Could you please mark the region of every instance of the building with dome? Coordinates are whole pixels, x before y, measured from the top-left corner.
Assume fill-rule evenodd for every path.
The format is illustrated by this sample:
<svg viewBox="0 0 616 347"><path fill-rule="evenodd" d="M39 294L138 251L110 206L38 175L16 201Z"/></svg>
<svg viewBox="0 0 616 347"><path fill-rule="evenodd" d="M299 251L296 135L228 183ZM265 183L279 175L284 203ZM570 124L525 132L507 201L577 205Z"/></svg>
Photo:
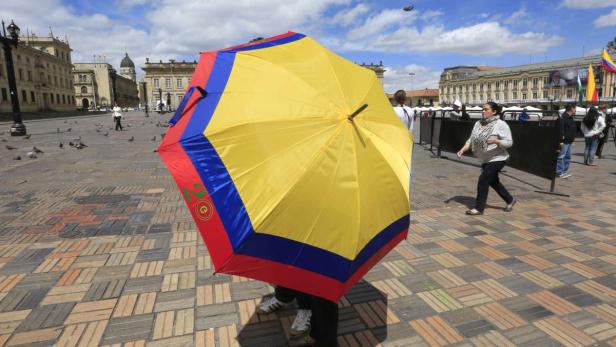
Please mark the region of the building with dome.
<svg viewBox="0 0 616 347"><path fill-rule="evenodd" d="M137 107L139 104L139 100L134 63L126 53L120 64L120 73L119 75L112 65L105 62L83 63L77 63L73 64L73 83L75 91L75 101L77 108L92 110L111 107L116 103L121 107Z"/></svg>

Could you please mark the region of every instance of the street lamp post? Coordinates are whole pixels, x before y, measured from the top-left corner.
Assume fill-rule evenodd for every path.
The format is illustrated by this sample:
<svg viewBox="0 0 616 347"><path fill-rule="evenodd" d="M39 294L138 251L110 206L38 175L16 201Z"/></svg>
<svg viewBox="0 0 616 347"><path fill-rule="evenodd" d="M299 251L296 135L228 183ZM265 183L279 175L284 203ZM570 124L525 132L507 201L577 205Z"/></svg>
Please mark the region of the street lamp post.
<svg viewBox="0 0 616 347"><path fill-rule="evenodd" d="M146 83L147 82L142 82L143 91L145 110L145 117L149 117L148 106Z"/></svg>
<svg viewBox="0 0 616 347"><path fill-rule="evenodd" d="M11 23L6 29L3 20L2 23L2 32L0 35L0 42L2 43L5 60L7 67L9 89L12 105L12 113L13 123L10 128L10 132L11 136L22 136L26 135L26 128L22 121L19 104L12 54L12 45L17 50L20 29L11 19ZM6 31L8 29L9 36L7 36Z"/></svg>
<svg viewBox="0 0 616 347"><path fill-rule="evenodd" d="M171 112L171 99L170 92L167 92L166 96L167 98L166 97L167 105L167 111Z"/></svg>
<svg viewBox="0 0 616 347"><path fill-rule="evenodd" d="M411 72L407 74L410 76L411 81L410 88L412 93L413 87L413 79L415 75L415 73ZM413 107L412 102L412 97L411 95L409 103L410 102L409 106Z"/></svg>
<svg viewBox="0 0 616 347"><path fill-rule="evenodd" d="M158 89L159 95L159 99L158 112L161 113L162 113L163 108L162 95L162 88L160 88Z"/></svg>

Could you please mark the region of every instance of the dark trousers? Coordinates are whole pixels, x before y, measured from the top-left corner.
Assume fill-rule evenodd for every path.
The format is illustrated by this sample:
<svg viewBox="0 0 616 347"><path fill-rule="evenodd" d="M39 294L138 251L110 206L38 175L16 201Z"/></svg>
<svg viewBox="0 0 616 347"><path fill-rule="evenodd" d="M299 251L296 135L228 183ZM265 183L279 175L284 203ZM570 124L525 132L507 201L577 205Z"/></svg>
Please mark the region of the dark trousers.
<svg viewBox="0 0 616 347"><path fill-rule="evenodd" d="M275 291L275 298L284 303L288 303L297 298L297 303L300 309L310 309L310 302L307 296L302 293L295 290L280 286L276 286Z"/></svg>
<svg viewBox="0 0 616 347"><path fill-rule="evenodd" d="M599 138L597 147L596 152L596 154L600 159L602 155L602 150L604 145L607 140L608 134L607 132L603 132L604 136L601 138Z"/></svg>
<svg viewBox="0 0 616 347"><path fill-rule="evenodd" d="M499 177L499 173L506 163L505 161L498 161L494 162L489 162L481 165L481 173L478 180L477 189L476 205L475 207L479 212L483 212L485 208L490 187L492 187L507 204L513 203L513 198L504 186L500 182Z"/></svg>
<svg viewBox="0 0 616 347"><path fill-rule="evenodd" d="M314 347L334 347L338 346L337 342L338 324L338 304L331 301L308 294L302 293L308 300L312 311L310 336L315 340Z"/></svg>
<svg viewBox="0 0 616 347"><path fill-rule="evenodd" d="M117 131L118 129L123 130L123 128L121 122L121 117L114 117L115 123L115 130Z"/></svg>

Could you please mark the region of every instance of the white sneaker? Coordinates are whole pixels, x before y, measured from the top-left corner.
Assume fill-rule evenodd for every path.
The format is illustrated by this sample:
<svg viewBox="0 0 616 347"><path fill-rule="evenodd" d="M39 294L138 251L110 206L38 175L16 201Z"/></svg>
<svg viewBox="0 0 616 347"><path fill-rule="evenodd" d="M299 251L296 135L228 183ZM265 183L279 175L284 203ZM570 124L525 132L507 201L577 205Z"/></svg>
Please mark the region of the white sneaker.
<svg viewBox="0 0 616 347"><path fill-rule="evenodd" d="M301 335L307 332L310 328L310 323L312 312L308 310L301 309L297 311L297 314L292 324L290 331L290 336L296 336Z"/></svg>
<svg viewBox="0 0 616 347"><path fill-rule="evenodd" d="M289 304L278 300L275 296L272 296L271 298L263 302L258 305L256 311L261 314L268 314L278 310L279 309Z"/></svg>
<svg viewBox="0 0 616 347"><path fill-rule="evenodd" d="M568 178L572 176L570 173L565 173L560 176L560 177L564 179Z"/></svg>

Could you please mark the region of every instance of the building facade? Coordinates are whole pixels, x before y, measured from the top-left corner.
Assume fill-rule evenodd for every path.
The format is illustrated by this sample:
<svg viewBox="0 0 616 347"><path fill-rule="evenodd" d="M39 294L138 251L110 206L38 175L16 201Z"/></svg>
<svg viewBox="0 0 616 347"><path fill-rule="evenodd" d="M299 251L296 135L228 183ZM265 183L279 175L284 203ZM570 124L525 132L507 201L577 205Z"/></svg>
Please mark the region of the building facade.
<svg viewBox="0 0 616 347"><path fill-rule="evenodd" d="M359 65L374 71L381 84L382 87L384 83L384 72L386 71L384 68L382 61L381 61L377 64L371 63L367 64L363 63Z"/></svg>
<svg viewBox="0 0 616 347"><path fill-rule="evenodd" d="M140 95L147 96L148 106L150 110L157 110L161 107L166 110L175 110L183 98L186 90L196 66L196 61L190 62L183 61L179 63L172 59L164 63L161 59L158 63L150 62L147 57L145 65L142 69L145 73L144 79L145 85L145 92ZM145 98L141 96L141 103L145 103Z"/></svg>
<svg viewBox="0 0 616 347"><path fill-rule="evenodd" d="M505 105L532 106L548 109L555 107L561 107L565 104L578 101L577 79L579 75L582 84L584 96L587 83L588 66L592 64L601 103L611 103L614 99L614 91L615 75L609 73L605 74L601 67L601 55L592 56L502 68L474 66L458 66L444 69L439 82L439 98L443 105L450 105L456 100L460 100L463 104L474 105L479 105L488 101L493 101Z"/></svg>
<svg viewBox="0 0 616 347"><path fill-rule="evenodd" d="M71 50L68 41L52 37L40 37L33 34L20 37L18 47L12 49L13 60L18 98L21 112L56 111L75 111L75 99L71 67ZM0 112L12 112L12 107L8 82L8 74L3 51L0 51Z"/></svg>
<svg viewBox="0 0 616 347"><path fill-rule="evenodd" d="M127 54L122 61L120 69L121 74L117 74L117 71L109 63L77 63L73 64L73 82L77 109L91 109L89 110L111 107L116 103L121 107L135 107L139 105L139 100L134 63L130 59Z"/></svg>

